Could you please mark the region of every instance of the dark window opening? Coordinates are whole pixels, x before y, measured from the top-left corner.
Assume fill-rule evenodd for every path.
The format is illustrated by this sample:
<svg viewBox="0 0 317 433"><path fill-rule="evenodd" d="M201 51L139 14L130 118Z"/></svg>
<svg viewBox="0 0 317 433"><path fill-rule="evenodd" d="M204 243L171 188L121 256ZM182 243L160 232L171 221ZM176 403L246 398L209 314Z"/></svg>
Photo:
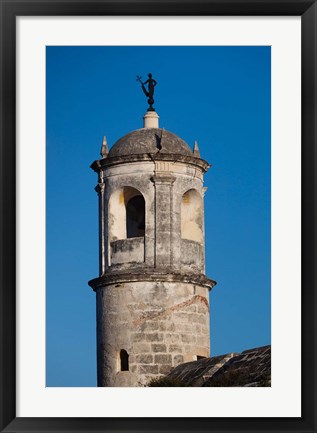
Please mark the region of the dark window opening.
<svg viewBox="0 0 317 433"><path fill-rule="evenodd" d="M127 202L126 207L126 220L127 238L138 237L144 237L145 233L145 202L143 196L137 195L132 198Z"/></svg>
<svg viewBox="0 0 317 433"><path fill-rule="evenodd" d="M120 352L120 363L121 367L120 370L123 371L129 371L129 356L127 352L128 351L126 351L122 349Z"/></svg>

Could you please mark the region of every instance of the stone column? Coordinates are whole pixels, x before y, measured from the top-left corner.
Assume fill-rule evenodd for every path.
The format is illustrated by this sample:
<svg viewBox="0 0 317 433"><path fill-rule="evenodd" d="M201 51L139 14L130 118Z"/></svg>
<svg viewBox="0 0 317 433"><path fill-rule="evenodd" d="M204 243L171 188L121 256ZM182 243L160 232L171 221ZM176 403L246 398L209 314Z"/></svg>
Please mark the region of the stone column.
<svg viewBox="0 0 317 433"><path fill-rule="evenodd" d="M98 194L99 220L99 270L100 276L105 274L106 269L105 254L105 185L102 178L102 174L100 172L100 180L98 184L95 189Z"/></svg>
<svg viewBox="0 0 317 433"><path fill-rule="evenodd" d="M203 200L202 208L202 212L203 230L203 241L202 256L201 271L204 275L206 271L205 255L206 257L205 248L205 199L205 195L207 191L208 187L203 187L202 190L202 202Z"/></svg>
<svg viewBox="0 0 317 433"><path fill-rule="evenodd" d="M172 253L173 249L172 242L172 234L173 230L172 223L172 211L173 207L172 202L172 189L175 177L167 172L156 172L152 179L155 186L155 267L171 266L172 262Z"/></svg>

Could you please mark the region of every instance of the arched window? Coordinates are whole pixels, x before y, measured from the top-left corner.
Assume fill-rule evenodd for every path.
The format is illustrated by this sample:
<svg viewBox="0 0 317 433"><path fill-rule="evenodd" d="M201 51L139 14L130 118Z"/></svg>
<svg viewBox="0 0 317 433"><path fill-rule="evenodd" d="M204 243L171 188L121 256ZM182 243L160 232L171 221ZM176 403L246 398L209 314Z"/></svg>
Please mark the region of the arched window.
<svg viewBox="0 0 317 433"><path fill-rule="evenodd" d="M192 189L184 193L181 204L181 238L191 240L203 244L203 213L202 198L198 191Z"/></svg>
<svg viewBox="0 0 317 433"><path fill-rule="evenodd" d="M129 371L129 356L126 350L122 349L120 352L120 371Z"/></svg>
<svg viewBox="0 0 317 433"><path fill-rule="evenodd" d="M127 238L138 237L143 237L145 234L145 203L144 199L142 195L136 195L128 200L126 204L126 228Z"/></svg>
<svg viewBox="0 0 317 433"><path fill-rule="evenodd" d="M108 230L109 242L135 237L144 237L145 233L145 201L143 196L140 191L132 187L126 186L119 188L112 193L109 199L108 208Z"/></svg>

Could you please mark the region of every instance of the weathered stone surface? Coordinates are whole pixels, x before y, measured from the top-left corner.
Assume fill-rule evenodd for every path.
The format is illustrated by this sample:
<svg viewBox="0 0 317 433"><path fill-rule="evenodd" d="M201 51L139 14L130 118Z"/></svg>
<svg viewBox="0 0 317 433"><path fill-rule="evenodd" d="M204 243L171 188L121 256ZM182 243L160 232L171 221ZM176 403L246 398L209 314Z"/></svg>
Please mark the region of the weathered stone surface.
<svg viewBox="0 0 317 433"><path fill-rule="evenodd" d="M135 333L131 335L132 339L133 342L137 342L144 341L145 339L145 334L141 333Z"/></svg>
<svg viewBox="0 0 317 433"><path fill-rule="evenodd" d="M178 136L168 131L158 128L141 128L127 134L118 140L111 148L108 156L110 157L135 154L152 153L159 153L177 153L192 156L192 151L188 145Z"/></svg>
<svg viewBox="0 0 317 433"><path fill-rule="evenodd" d="M159 341L163 341L163 334L155 333L148 333L150 334L146 334L146 340L150 342Z"/></svg>
<svg viewBox="0 0 317 433"><path fill-rule="evenodd" d="M158 374L159 372L159 366L157 365L140 365L139 368L139 373L142 374Z"/></svg>
<svg viewBox="0 0 317 433"><path fill-rule="evenodd" d="M182 355L174 355L173 360L173 365L178 365L184 362L184 359Z"/></svg>
<svg viewBox="0 0 317 433"><path fill-rule="evenodd" d="M152 154L146 153L137 153L139 154L121 155L112 157L108 157L101 160L96 160L91 164L91 168L98 173L101 170L103 170L107 167L111 167L129 163L141 162L164 161L172 161L175 165L175 161L184 163L188 166L192 166L194 171L195 167L201 170L204 174L211 166L208 162L200 158L193 156L185 155L174 153L156 153ZM199 173L191 173L187 170L187 175L194 175L199 176Z"/></svg>
<svg viewBox="0 0 317 433"><path fill-rule="evenodd" d="M158 364L165 364L172 365L172 356L169 354L161 354L157 355L157 353L154 357L154 362Z"/></svg>
<svg viewBox="0 0 317 433"><path fill-rule="evenodd" d="M188 334L185 334L181 335L181 341L184 343L196 343L196 336L194 335Z"/></svg>
<svg viewBox="0 0 317 433"><path fill-rule="evenodd" d="M98 368L101 386L144 386L150 379L156 375L164 374L179 362L195 360L197 355L209 355L209 327L204 328L205 334L198 333L192 317L201 317L205 314L187 311L187 307L198 305L203 302L199 295L194 295L194 288L186 283L154 282L146 282L142 281L118 286L114 284L97 290L98 306L98 340L104 344L98 344ZM120 372L120 349L126 350L129 355L129 372ZM206 346L200 348L195 341L198 335L205 338ZM192 323L180 321L176 316L179 312L185 316L189 316ZM117 313L107 314L107 309L110 305L112 310L117 306ZM169 353L169 357L155 359L154 354L163 355ZM185 343L180 339L183 335L189 343ZM205 311L207 322L209 317L209 311ZM200 323L198 331L203 331ZM176 354L183 357L175 358ZM173 328L173 332L166 331ZM132 375L128 380L128 374Z"/></svg>
<svg viewBox="0 0 317 433"><path fill-rule="evenodd" d="M171 371L172 367L173 366L167 365L160 365L159 368L159 373L163 375L167 374Z"/></svg>
<svg viewBox="0 0 317 433"><path fill-rule="evenodd" d="M206 337L208 336L198 336L200 335L196 336L196 342L197 346L205 346L206 344Z"/></svg>
<svg viewBox="0 0 317 433"><path fill-rule="evenodd" d="M175 331L175 323L170 321L165 320L160 322L159 327L161 331L167 331L171 332Z"/></svg>
<svg viewBox="0 0 317 433"><path fill-rule="evenodd" d="M141 328L142 331L157 331L159 328L159 323L156 321L144 321L146 322L142 323Z"/></svg>
<svg viewBox="0 0 317 433"><path fill-rule="evenodd" d="M182 353L183 351L183 347L179 345L173 344L171 345L169 345L169 352L174 353Z"/></svg>
<svg viewBox="0 0 317 433"><path fill-rule="evenodd" d="M188 313L179 312L181 313L175 313L174 318L175 316L175 320L182 323L189 324L191 319L191 314L186 314Z"/></svg>
<svg viewBox="0 0 317 433"><path fill-rule="evenodd" d="M134 351L137 353L144 353L151 352L152 349L151 348L150 344L146 343L135 343L133 346Z"/></svg>
<svg viewBox="0 0 317 433"><path fill-rule="evenodd" d="M206 309L208 309L208 306L203 304L201 304L197 306L197 312L200 313L205 313Z"/></svg>
<svg viewBox="0 0 317 433"><path fill-rule="evenodd" d="M165 336L165 341L168 343L174 343L179 341L180 339L180 335L177 333L166 333Z"/></svg>
<svg viewBox="0 0 317 433"><path fill-rule="evenodd" d="M157 268L153 269L145 267L138 268L134 262L133 263L134 272L126 272L125 268L120 269L116 268L115 271L109 269L109 273L97 278L91 280L87 283L96 291L98 288L102 288L108 285L114 284L136 282L142 281L151 282L183 282L193 284L197 289L197 285L202 285L202 290L198 293L203 293L205 297L206 295L204 288L210 289L209 290L215 286L216 282L201 274L191 273L182 274L172 270L168 266L167 272L163 273L162 270Z"/></svg>
<svg viewBox="0 0 317 433"><path fill-rule="evenodd" d="M153 363L153 355L146 354L148 355L136 355L135 360L136 363L145 364L149 364Z"/></svg>
<svg viewBox="0 0 317 433"><path fill-rule="evenodd" d="M160 352L166 352L167 350L167 348L165 344L152 344L151 347L152 347L152 351L155 353Z"/></svg>
<svg viewBox="0 0 317 433"><path fill-rule="evenodd" d="M110 242L111 250L111 263L115 265L123 263L130 262L140 263L144 262L144 238L129 238L131 239L117 240Z"/></svg>
<svg viewBox="0 0 317 433"><path fill-rule="evenodd" d="M203 200L204 193L203 173L211 166L195 154L183 140L174 134L159 128L147 128L131 132L120 139L102 159L91 166L98 173L100 269L100 276L88 282L96 293L97 305L97 338L98 386L143 386L150 378L167 373L176 363L196 359L197 355L209 354L209 292L216 283L205 275L204 215Z"/></svg>

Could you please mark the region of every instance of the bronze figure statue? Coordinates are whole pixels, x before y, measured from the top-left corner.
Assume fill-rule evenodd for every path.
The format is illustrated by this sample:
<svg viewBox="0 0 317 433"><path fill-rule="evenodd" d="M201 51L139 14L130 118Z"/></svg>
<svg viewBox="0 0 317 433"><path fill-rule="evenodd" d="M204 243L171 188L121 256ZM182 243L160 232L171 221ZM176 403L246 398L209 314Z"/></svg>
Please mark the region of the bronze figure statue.
<svg viewBox="0 0 317 433"><path fill-rule="evenodd" d="M142 89L144 93L148 99L149 109L148 107L147 111L155 111L154 106L153 108L154 100L153 98L154 94L154 89L157 83L152 77L151 73L148 74L148 79L144 82L142 82L142 80L141 76L137 76L137 81L141 82ZM145 86L147 84L148 84L148 88L147 90Z"/></svg>

